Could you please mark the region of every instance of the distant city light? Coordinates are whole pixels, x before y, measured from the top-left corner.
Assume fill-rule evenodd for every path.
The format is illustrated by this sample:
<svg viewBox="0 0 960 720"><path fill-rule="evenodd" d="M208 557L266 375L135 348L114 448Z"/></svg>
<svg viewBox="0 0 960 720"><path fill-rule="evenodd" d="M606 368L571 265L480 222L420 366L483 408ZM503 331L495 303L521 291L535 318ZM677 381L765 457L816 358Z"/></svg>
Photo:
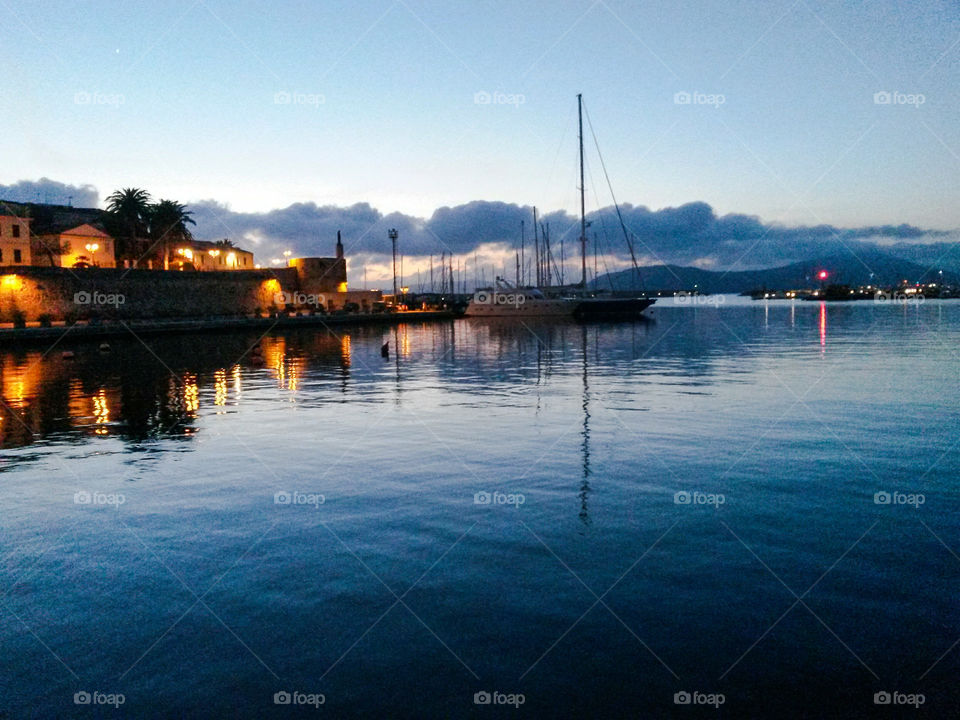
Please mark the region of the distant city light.
<svg viewBox="0 0 960 720"><path fill-rule="evenodd" d="M819 279L822 280L826 279L828 276L828 272L824 270L821 270L818 274Z"/></svg>

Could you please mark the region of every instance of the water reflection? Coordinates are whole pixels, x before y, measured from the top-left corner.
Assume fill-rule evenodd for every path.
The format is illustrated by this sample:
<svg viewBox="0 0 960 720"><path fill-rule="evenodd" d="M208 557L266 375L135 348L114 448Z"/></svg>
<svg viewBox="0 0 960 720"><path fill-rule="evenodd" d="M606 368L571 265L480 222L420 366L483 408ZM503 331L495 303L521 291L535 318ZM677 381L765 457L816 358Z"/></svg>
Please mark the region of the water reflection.
<svg viewBox="0 0 960 720"><path fill-rule="evenodd" d="M819 321L820 345L821 345L822 353L825 349L826 345L827 315L826 302L820 302Z"/></svg>
<svg viewBox="0 0 960 720"><path fill-rule="evenodd" d="M81 443L91 436L116 437L137 443L154 438L186 438L196 433L206 405L213 414L228 414L241 404L246 380L268 374L275 386L294 395L299 391L311 364L319 368L336 367L345 381L352 361L350 336L325 333L261 338L228 335L205 338L148 338L147 347L137 339L113 341L110 352L101 352L96 344L80 344L71 348L72 356L64 357L60 348L50 352L15 350L0 354L0 448L15 448L37 443ZM249 361L249 349L259 341L267 366L259 369Z"/></svg>
<svg viewBox="0 0 960 720"><path fill-rule="evenodd" d="M218 407L217 414L224 414L222 408L226 405L227 399L227 390L226 369L219 369L214 373L215 391L214 404Z"/></svg>
<svg viewBox="0 0 960 720"><path fill-rule="evenodd" d="M590 522L588 507L588 500L590 492L590 448L589 443L590 439L589 422L590 418L589 403L587 336L587 327L582 327L582 342L583 364L582 378L583 390L582 399L583 421L581 434L582 438L581 450L583 474L579 492L580 506L579 518L584 525L589 526Z"/></svg>
<svg viewBox="0 0 960 720"><path fill-rule="evenodd" d="M473 405L488 396L531 391L535 413L542 413L552 392L579 397L583 464L581 489L584 519L591 486L591 426L596 414L596 387L609 399L611 388L625 397L671 388L680 393L703 394L716 382L747 382L757 362L772 348L782 357L816 349L825 354L829 311L833 348L846 343L852 329L877 322L893 333L908 333L910 326L888 308L855 307L812 303L770 303L725 308L663 309L655 322L583 325L560 321L472 319L424 325L405 323L390 327L351 328L338 332L297 331L261 337L246 334L147 338L148 347L138 339L113 341L110 353L102 353L94 343L60 348L46 354L37 350L11 350L0 354L0 448L15 448L39 442L83 443L93 436L137 443L160 437L187 438L203 429L204 415L230 415L263 398L318 408L335 392L339 401L377 399L399 405L414 401L411 394L429 388L431 407L446 397ZM379 351L386 340L392 353L385 362ZM929 313L933 323L939 310L931 307L910 314ZM66 348L75 352L72 359L59 355Z"/></svg>

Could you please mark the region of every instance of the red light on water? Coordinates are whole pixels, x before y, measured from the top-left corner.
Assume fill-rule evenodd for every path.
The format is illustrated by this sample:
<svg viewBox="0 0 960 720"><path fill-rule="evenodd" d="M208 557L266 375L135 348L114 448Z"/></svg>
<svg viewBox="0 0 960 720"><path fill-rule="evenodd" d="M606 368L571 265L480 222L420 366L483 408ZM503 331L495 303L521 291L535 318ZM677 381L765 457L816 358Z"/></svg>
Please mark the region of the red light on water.
<svg viewBox="0 0 960 720"><path fill-rule="evenodd" d="M828 276L828 272L824 270L821 270L818 274L819 279L822 280L826 279Z"/></svg>

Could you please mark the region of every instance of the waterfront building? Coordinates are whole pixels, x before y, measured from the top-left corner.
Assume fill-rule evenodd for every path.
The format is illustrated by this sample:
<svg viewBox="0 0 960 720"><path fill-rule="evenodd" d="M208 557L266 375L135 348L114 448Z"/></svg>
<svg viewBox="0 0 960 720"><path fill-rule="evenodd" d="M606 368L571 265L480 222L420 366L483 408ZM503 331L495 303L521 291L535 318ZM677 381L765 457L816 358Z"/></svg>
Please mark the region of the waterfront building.
<svg viewBox="0 0 960 720"><path fill-rule="evenodd" d="M23 215L20 208L7 203L0 203L0 266L12 266L21 265L28 266L32 264L32 257L30 241L30 218Z"/></svg>
<svg viewBox="0 0 960 720"><path fill-rule="evenodd" d="M116 267L115 252L115 240L98 224L84 223L73 227L55 228L46 228L43 234L34 234L33 243L36 265L53 265L70 268L79 268L95 267L112 268Z"/></svg>
<svg viewBox="0 0 960 720"><path fill-rule="evenodd" d="M255 269L253 253L235 246L227 240L216 242L194 240L182 241L170 246L167 261L168 270L217 271L250 270Z"/></svg>

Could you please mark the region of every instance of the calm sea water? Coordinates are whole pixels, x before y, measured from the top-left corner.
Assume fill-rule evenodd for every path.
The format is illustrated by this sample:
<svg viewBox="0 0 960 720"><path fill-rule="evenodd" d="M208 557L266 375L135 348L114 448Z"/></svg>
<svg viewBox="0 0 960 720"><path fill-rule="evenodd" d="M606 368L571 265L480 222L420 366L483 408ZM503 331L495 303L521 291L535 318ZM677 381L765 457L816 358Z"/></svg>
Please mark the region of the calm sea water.
<svg viewBox="0 0 960 720"><path fill-rule="evenodd" d="M474 321L270 335L262 339L263 364L251 362L252 334L116 340L107 354L92 343L2 352L2 459L0 463L0 717L321 717L612 717L714 715L733 717L856 717L876 714L875 692L936 715L957 712L960 659L960 538L958 532L960 302L889 305L760 302L717 296L694 305L657 304L653 322L591 325ZM275 705L275 693L290 693L291 705Z"/></svg>

